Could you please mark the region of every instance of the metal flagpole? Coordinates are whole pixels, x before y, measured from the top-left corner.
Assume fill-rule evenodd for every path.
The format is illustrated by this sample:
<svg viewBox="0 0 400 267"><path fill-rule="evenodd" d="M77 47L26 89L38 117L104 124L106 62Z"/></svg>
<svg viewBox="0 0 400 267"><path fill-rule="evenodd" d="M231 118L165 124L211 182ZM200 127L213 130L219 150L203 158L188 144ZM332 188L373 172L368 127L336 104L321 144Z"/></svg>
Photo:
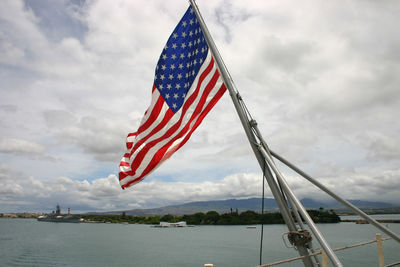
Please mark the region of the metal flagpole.
<svg viewBox="0 0 400 267"><path fill-rule="evenodd" d="M263 138L260 131L259 130L256 122L254 120L250 122L250 123L255 133L255 134L261 142L261 144L268 153L269 155L270 153L270 151L267 144ZM288 200L291 206L293 214L298 222L300 229L305 230L306 230L303 223L301 218L300 218L298 209L296 205L293 200L289 197ZM313 248L312 241L310 241L308 245L309 250L313 253L316 251ZM314 256L316 262L318 266L321 264L318 258L319 257Z"/></svg>
<svg viewBox="0 0 400 267"><path fill-rule="evenodd" d="M224 63L209 32L194 0L190 0L191 5L195 11L208 44L213 54L219 70L227 88L228 89L237 112L255 155L262 169L264 168L265 162L267 159L263 152L263 149L259 150L260 146L254 134L251 124L256 122L249 120L242 106L242 100ZM264 170L266 175L265 177L268 183L284 219L288 227L291 232L297 231L296 225L285 200L279 189L270 170L271 166L270 166ZM334 265L339 267L342 266L334 253L322 236L318 229L310 226L320 242L323 241L321 244L327 252ZM298 209L304 210L305 214L302 213L303 217L307 217L308 215L305 210L297 200L283 178L278 178L283 185L285 193L289 195L296 205ZM294 244L298 248L300 255L309 255L307 244ZM314 266L312 260L308 257L303 260L305 266ZM311 219L306 222L313 224Z"/></svg>
<svg viewBox="0 0 400 267"><path fill-rule="evenodd" d="M258 148L264 156L266 160L271 167L275 173L288 198L289 201L294 208L294 213L299 211L307 223L310 229L313 233L321 245L332 262L336 266L342 266L342 265L338 258L316 226L307 212L290 188L283 176L278 169L275 164L272 158L271 153L269 149L267 144L263 138L258 128L257 123L253 122L252 127L261 142ZM312 250L312 243L310 246L310 250Z"/></svg>
<svg viewBox="0 0 400 267"><path fill-rule="evenodd" d="M284 158L276 153L270 150L272 156L273 156L286 165L292 169L319 188L341 203L346 206L365 219L370 223L391 237L395 240L400 243L400 237L389 229L385 227L374 219L349 202L333 192L312 177L301 170Z"/></svg>
<svg viewBox="0 0 400 267"><path fill-rule="evenodd" d="M264 156L268 163L273 169L285 192L288 196L292 200L299 210L299 211L307 223L311 231L312 231L319 242L334 265L335 266L343 266L339 260L334 252L318 229L305 209L300 202L296 197L293 192L290 188L283 176L277 168L268 152L260 144L260 151Z"/></svg>

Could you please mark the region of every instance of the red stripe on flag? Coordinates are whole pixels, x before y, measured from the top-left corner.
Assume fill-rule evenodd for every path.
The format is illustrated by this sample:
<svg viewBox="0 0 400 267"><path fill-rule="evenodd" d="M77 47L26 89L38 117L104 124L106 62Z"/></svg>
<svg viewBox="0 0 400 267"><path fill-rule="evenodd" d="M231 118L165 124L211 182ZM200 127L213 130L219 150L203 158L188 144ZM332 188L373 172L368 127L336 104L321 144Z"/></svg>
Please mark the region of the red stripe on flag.
<svg viewBox="0 0 400 267"><path fill-rule="evenodd" d="M174 114L172 110L168 109L165 115L162 120L149 134L137 141L131 152L131 154L138 148L147 140L152 136L161 130L169 121Z"/></svg>
<svg viewBox="0 0 400 267"><path fill-rule="evenodd" d="M125 162L121 161L119 166L124 166L128 167L130 165L129 162Z"/></svg>
<svg viewBox="0 0 400 267"><path fill-rule="evenodd" d="M160 95L156 103L151 111L151 113L147 119L146 122L141 125L138 130L137 133L139 133L139 134L144 131L149 127L152 125L152 124L157 118L160 112L163 105L164 101L163 97Z"/></svg>

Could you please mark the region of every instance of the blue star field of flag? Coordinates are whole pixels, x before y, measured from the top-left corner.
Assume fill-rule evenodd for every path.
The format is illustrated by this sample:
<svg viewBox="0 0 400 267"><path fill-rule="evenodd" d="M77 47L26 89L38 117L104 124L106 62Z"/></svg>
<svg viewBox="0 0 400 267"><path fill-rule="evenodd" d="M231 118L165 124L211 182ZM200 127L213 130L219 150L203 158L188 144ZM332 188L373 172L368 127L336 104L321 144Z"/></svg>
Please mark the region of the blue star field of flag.
<svg viewBox="0 0 400 267"><path fill-rule="evenodd" d="M186 95L207 55L208 51L208 46L203 35L200 25L193 10L190 6L189 8L169 38L157 64L154 83L157 89L163 97L165 101L173 112L175 113L180 109L184 102Z"/></svg>

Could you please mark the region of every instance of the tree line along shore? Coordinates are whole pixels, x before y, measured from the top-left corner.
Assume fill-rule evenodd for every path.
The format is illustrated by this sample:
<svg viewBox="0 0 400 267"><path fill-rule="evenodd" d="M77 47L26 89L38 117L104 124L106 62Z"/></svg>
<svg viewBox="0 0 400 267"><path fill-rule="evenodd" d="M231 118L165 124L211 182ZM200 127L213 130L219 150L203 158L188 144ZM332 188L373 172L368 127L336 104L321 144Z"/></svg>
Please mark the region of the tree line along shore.
<svg viewBox="0 0 400 267"><path fill-rule="evenodd" d="M124 212L119 215L89 215L85 214L79 216L87 222L120 223L137 224L158 224L161 222L167 222L171 223L183 221L190 225L242 225L265 224L283 224L285 223L280 212L267 213L261 214L250 210L244 212L232 211L227 213L221 214L215 211L209 211L206 213L200 212L189 215L176 216L168 214L169 215L138 216L128 215ZM308 212L315 223L339 223L341 220L339 216L332 210L327 211L322 209L318 210L308 210Z"/></svg>

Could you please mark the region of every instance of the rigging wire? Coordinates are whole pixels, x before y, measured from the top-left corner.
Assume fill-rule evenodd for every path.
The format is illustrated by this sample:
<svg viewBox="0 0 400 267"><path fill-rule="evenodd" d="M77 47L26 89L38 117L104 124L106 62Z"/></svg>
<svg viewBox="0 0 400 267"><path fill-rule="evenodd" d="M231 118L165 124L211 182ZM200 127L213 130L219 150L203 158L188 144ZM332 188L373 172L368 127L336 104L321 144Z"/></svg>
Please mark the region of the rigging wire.
<svg viewBox="0 0 400 267"><path fill-rule="evenodd" d="M264 160L263 172L262 181L263 179L262 186L262 201L261 218L261 229L260 246L260 264L258 265L262 265L262 252L263 242L264 224L264 200L265 182L265 169L266 165Z"/></svg>

